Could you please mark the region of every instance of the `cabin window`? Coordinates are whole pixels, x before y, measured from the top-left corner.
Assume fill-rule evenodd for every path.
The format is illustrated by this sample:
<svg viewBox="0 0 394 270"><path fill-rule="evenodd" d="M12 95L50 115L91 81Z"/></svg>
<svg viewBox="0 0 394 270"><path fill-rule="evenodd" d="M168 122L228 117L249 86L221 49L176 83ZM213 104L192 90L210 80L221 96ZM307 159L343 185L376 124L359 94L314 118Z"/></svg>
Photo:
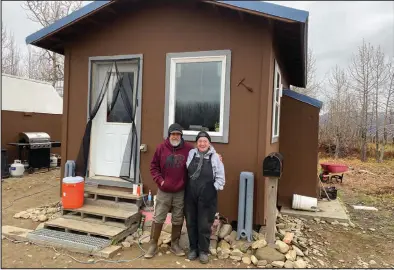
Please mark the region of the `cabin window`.
<svg viewBox="0 0 394 270"><path fill-rule="evenodd" d="M279 138L280 118L280 110L282 93L282 89L281 74L278 63L275 60L274 74L273 95L273 103L272 124L272 138L271 143L275 143L278 142Z"/></svg>
<svg viewBox="0 0 394 270"><path fill-rule="evenodd" d="M199 131L207 131L210 135L213 142L228 143L229 117L230 95L230 87L229 83L230 77L231 51L224 51L193 52L187 53L171 53L167 54L166 87L166 99L164 137L168 136L167 131L169 126L173 123L179 123L184 129L184 139L194 141Z"/></svg>

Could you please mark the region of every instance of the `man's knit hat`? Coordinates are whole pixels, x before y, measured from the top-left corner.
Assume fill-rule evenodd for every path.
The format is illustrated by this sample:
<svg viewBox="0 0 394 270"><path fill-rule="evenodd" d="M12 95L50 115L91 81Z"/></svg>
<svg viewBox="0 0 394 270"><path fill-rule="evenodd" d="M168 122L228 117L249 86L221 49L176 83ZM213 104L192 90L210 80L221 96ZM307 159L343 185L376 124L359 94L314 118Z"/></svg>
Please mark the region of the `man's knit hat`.
<svg viewBox="0 0 394 270"><path fill-rule="evenodd" d="M171 133L178 133L182 135L183 135L183 130L182 126L178 125L180 124L175 123L171 125L170 126L168 129L168 135L169 137Z"/></svg>

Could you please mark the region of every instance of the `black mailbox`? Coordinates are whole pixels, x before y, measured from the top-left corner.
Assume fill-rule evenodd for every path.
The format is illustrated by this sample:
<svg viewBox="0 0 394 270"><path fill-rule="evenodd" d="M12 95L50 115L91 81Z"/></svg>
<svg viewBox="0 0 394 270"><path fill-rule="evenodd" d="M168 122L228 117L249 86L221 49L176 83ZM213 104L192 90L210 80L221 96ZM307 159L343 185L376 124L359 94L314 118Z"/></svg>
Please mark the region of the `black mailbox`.
<svg viewBox="0 0 394 270"><path fill-rule="evenodd" d="M283 170L283 158L282 154L276 152L272 153L271 153L264 159L263 164L263 176L266 177L275 177L280 178Z"/></svg>

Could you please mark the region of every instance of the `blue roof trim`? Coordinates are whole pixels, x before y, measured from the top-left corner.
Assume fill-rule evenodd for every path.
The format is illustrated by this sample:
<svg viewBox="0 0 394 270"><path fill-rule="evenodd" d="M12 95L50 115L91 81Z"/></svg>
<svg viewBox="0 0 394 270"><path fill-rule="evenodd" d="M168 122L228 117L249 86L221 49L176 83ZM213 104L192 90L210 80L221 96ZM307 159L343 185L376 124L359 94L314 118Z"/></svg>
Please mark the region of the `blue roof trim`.
<svg viewBox="0 0 394 270"><path fill-rule="evenodd" d="M300 10L270 3L258 1L216 1L218 2L238 7L263 13L274 16L292 20L304 23L306 22L309 15L309 12L302 10Z"/></svg>
<svg viewBox="0 0 394 270"><path fill-rule="evenodd" d="M30 35L26 38L26 44L30 44L36 41L57 30L87 14L105 5L110 2L112 1L109 0L105 0L107 1L95 1L73 12L67 16L61 19L56 21L52 24Z"/></svg>
<svg viewBox="0 0 394 270"><path fill-rule="evenodd" d="M283 91L283 95L293 98L297 100L311 105L320 109L321 109L323 104L322 102L318 100L302 94L296 92L288 89L284 90Z"/></svg>
<svg viewBox="0 0 394 270"><path fill-rule="evenodd" d="M217 1L217 2L225 4L266 14L277 17L284 18L296 21L303 23L306 23L309 13L305 11L287 7L265 2L255 1ZM44 28L30 35L26 39L26 44L30 44L44 37L74 21L87 14L94 11L112 1L108 0L103 1L99 1L95 1L87 5L63 18Z"/></svg>

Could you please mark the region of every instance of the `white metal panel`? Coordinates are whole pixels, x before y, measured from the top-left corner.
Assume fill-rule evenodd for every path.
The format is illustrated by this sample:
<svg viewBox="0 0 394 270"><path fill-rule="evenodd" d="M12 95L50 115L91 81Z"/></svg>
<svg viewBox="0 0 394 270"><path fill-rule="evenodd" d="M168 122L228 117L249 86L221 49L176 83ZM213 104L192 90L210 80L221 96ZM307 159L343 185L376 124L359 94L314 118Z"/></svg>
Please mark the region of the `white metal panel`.
<svg viewBox="0 0 394 270"><path fill-rule="evenodd" d="M36 113L59 114L63 114L63 100L59 95L55 89L50 83L13 76L6 74L2 74L2 85L1 89L2 101L2 110L7 111L32 112Z"/></svg>

